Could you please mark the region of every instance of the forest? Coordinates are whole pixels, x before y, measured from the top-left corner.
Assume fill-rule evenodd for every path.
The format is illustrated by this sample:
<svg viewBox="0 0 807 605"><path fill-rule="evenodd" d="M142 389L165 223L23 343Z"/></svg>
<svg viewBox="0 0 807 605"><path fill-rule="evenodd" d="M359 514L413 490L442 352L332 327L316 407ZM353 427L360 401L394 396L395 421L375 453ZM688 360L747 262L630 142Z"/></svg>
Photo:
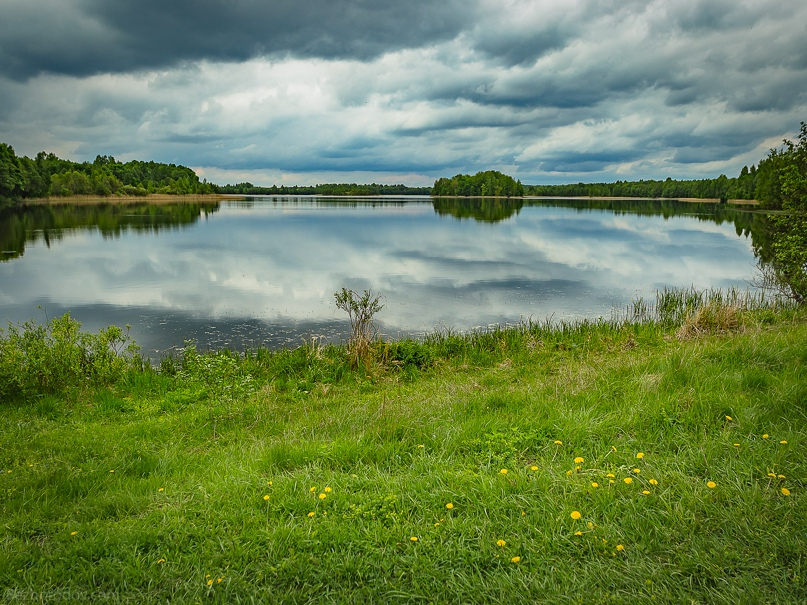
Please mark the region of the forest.
<svg viewBox="0 0 807 605"><path fill-rule="evenodd" d="M459 174L450 179L442 178L436 180L431 190L431 195L438 197L473 196L517 197L525 195L525 190L521 183L513 178L498 171L490 171L477 172L474 176Z"/></svg>
<svg viewBox="0 0 807 605"><path fill-rule="evenodd" d="M200 180L192 169L180 165L134 160L122 163L109 156L97 156L93 162L75 162L59 158L53 153L39 152L34 159L24 156L18 156L9 144L0 143L0 203L28 199L81 195L107 196L114 195L143 196L153 193L168 194L196 194L215 193L214 185Z"/></svg>
<svg viewBox="0 0 807 605"><path fill-rule="evenodd" d="M369 185L362 185L354 183L348 184L319 184L312 186L280 186L274 185L270 187L257 186L247 182L216 186L216 192L222 194L261 195L313 195L336 196L365 196L388 195L430 195L431 187L410 187L402 184L386 185L373 183Z"/></svg>

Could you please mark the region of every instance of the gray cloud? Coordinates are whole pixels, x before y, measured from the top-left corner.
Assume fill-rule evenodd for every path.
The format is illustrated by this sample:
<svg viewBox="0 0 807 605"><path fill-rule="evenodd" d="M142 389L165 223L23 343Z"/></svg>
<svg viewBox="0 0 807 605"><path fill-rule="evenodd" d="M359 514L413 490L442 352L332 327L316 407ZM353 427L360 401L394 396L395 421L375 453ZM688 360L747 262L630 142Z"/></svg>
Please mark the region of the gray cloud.
<svg viewBox="0 0 807 605"><path fill-rule="evenodd" d="M81 161L99 154L182 163L215 175L218 183L246 179L259 184L367 180L429 184L435 177L494 168L509 172L527 183L654 178L695 178L737 174L743 165L756 163L807 117L807 5L772 1L640 0L547 0L408 2L208 0L169 2L116 0L0 0L0 139L30 156L43 149Z"/></svg>
<svg viewBox="0 0 807 605"><path fill-rule="evenodd" d="M454 37L474 18L473 4L452 0L436 3L426 0L357 2L349 0L310 0L304 3L293 0L176 0L169 2L158 0L45 0L34 3L27 0L4 0L4 17L0 29L2 73L15 78L27 78L44 72L80 76L176 66L184 62L200 60L241 61L263 55L368 60L397 49L436 43Z"/></svg>

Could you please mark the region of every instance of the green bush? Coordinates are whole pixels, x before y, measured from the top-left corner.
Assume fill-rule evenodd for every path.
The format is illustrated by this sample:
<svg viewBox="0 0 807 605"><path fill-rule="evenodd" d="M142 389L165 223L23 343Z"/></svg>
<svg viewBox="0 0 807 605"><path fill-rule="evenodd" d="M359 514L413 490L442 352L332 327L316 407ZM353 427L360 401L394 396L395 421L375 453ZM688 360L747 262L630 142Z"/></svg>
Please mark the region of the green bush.
<svg viewBox="0 0 807 605"><path fill-rule="evenodd" d="M142 366L142 360L138 353L139 348L126 331L114 325L100 330L97 335L81 331L81 323L66 314L42 324L37 324L31 320L21 326L10 324L7 331L0 330L0 401L27 401L38 397L88 385L111 384L120 379L131 369Z"/></svg>

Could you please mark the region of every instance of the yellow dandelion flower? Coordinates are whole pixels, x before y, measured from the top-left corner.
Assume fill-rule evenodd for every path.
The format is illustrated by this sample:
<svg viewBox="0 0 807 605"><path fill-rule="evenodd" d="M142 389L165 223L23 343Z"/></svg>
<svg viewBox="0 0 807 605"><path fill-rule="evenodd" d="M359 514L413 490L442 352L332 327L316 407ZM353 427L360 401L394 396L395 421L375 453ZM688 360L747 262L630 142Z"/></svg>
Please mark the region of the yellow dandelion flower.
<svg viewBox="0 0 807 605"><path fill-rule="evenodd" d="M558 440L556 440L555 439L554 444L558 445L562 445L563 444L562 441Z"/></svg>
<svg viewBox="0 0 807 605"><path fill-rule="evenodd" d="M763 434L762 437L763 439L767 439L769 438L769 434Z"/></svg>
<svg viewBox="0 0 807 605"><path fill-rule="evenodd" d="M454 506L453 503L450 502L445 505L445 508L450 510L453 509Z"/></svg>
<svg viewBox="0 0 807 605"><path fill-rule="evenodd" d="M615 483L614 479L609 479L609 484L613 484Z"/></svg>
<svg viewBox="0 0 807 605"><path fill-rule="evenodd" d="M616 447L615 446L611 446L612 451L616 452L618 451Z"/></svg>
<svg viewBox="0 0 807 605"><path fill-rule="evenodd" d="M320 493L318 497L319 497L320 501L321 500L325 499L327 496L328 495L324 493Z"/></svg>
<svg viewBox="0 0 807 605"><path fill-rule="evenodd" d="M579 472L581 470L581 466L577 465L576 467L575 465L575 471Z"/></svg>
<svg viewBox="0 0 807 605"><path fill-rule="evenodd" d="M207 582L207 586L212 586L213 582L212 578L211 580L210 578Z"/></svg>
<svg viewBox="0 0 807 605"><path fill-rule="evenodd" d="M605 476L608 478L615 478L615 475L611 473L609 473Z"/></svg>
<svg viewBox="0 0 807 605"><path fill-rule="evenodd" d="M69 534L72 536L76 536L78 532L76 531L74 531Z"/></svg>
<svg viewBox="0 0 807 605"><path fill-rule="evenodd" d="M776 474L771 472L770 472L766 475L772 478L776 478Z"/></svg>
<svg viewBox="0 0 807 605"><path fill-rule="evenodd" d="M217 577L216 583L219 584L223 581L224 578L223 577L219 577L218 579Z"/></svg>
<svg viewBox="0 0 807 605"><path fill-rule="evenodd" d="M506 545L506 541L502 539L499 539L496 543L498 547L503 547Z"/></svg>
<svg viewBox="0 0 807 605"><path fill-rule="evenodd" d="M777 478L781 479L785 479L786 478L785 475L780 474L776 476L778 477Z"/></svg>
<svg viewBox="0 0 807 605"><path fill-rule="evenodd" d="M636 458L638 459L642 459L645 455L643 452L639 452L636 454Z"/></svg>
<svg viewBox="0 0 807 605"><path fill-rule="evenodd" d="M624 550L624 545L620 544L619 543L616 547L616 550L621 552L622 551Z"/></svg>
<svg viewBox="0 0 807 605"><path fill-rule="evenodd" d="M732 417L728 415L725 416L726 420L731 421L732 419Z"/></svg>
<svg viewBox="0 0 807 605"><path fill-rule="evenodd" d="M310 493L315 493L316 491L316 487L314 486L312 486L309 490Z"/></svg>
<svg viewBox="0 0 807 605"><path fill-rule="evenodd" d="M410 541L413 542L413 543L418 541L418 537L414 536L412 536L411 538L410 536Z"/></svg>
<svg viewBox="0 0 807 605"><path fill-rule="evenodd" d="M784 445L788 443L787 440L781 440L779 443Z"/></svg>
<svg viewBox="0 0 807 605"><path fill-rule="evenodd" d="M325 493L329 493L333 490L329 487L325 487L324 490Z"/></svg>
<svg viewBox="0 0 807 605"><path fill-rule="evenodd" d="M584 462L584 458L582 457L577 457L574 459L574 463L576 464L580 464Z"/></svg>
<svg viewBox="0 0 807 605"><path fill-rule="evenodd" d="M633 481L634 480L630 477L627 477L622 480L627 484L631 484Z"/></svg>
<svg viewBox="0 0 807 605"><path fill-rule="evenodd" d="M434 527L439 527L440 523L441 522L435 522L434 525Z"/></svg>
<svg viewBox="0 0 807 605"><path fill-rule="evenodd" d="M266 501L268 501L270 497L269 495L264 495L263 498Z"/></svg>
<svg viewBox="0 0 807 605"><path fill-rule="evenodd" d="M590 530L594 529L595 525L593 522L589 521L588 523L587 521L587 526Z"/></svg>
<svg viewBox="0 0 807 605"><path fill-rule="evenodd" d="M425 445L423 444L418 444L417 448L418 447L420 449L424 449L425 447Z"/></svg>
<svg viewBox="0 0 807 605"><path fill-rule="evenodd" d="M650 484L655 486L658 485L659 482L655 479L650 479L649 482Z"/></svg>
<svg viewBox="0 0 807 605"><path fill-rule="evenodd" d="M582 516L580 512L576 510L571 512L570 517L574 520L579 520L581 517Z"/></svg>
<svg viewBox="0 0 807 605"><path fill-rule="evenodd" d="M166 560L165 558L161 558L157 560L158 565L166 562Z"/></svg>
<svg viewBox="0 0 807 605"><path fill-rule="evenodd" d="M511 562L514 563L518 563L521 561L521 557L517 556L515 556L511 558Z"/></svg>
<svg viewBox="0 0 807 605"><path fill-rule="evenodd" d="M499 473L504 475L507 474L508 470L506 468L502 468Z"/></svg>
<svg viewBox="0 0 807 605"><path fill-rule="evenodd" d="M566 476L571 476L572 472L573 472L572 470L568 470L567 472L566 470Z"/></svg>
<svg viewBox="0 0 807 605"><path fill-rule="evenodd" d="M538 470L538 466L534 465L533 464L530 468L531 471L536 471Z"/></svg>
<svg viewBox="0 0 807 605"><path fill-rule="evenodd" d="M644 490L641 492L645 495L649 495L651 492L648 490Z"/></svg>
<svg viewBox="0 0 807 605"><path fill-rule="evenodd" d="M308 513L308 517L310 518L313 518L315 516L315 512L313 511L312 511Z"/></svg>
<svg viewBox="0 0 807 605"><path fill-rule="evenodd" d="M594 488L598 488L599 486L600 485L596 482L592 482L591 485Z"/></svg>
<svg viewBox="0 0 807 605"><path fill-rule="evenodd" d="M267 485L272 486L273 484L273 482L272 481L268 481L267 484Z"/></svg>
<svg viewBox="0 0 807 605"><path fill-rule="evenodd" d="M734 443L733 446L736 447L740 447L740 443Z"/></svg>
<svg viewBox="0 0 807 605"><path fill-rule="evenodd" d="M708 481L707 483L707 487L711 489L713 489L716 487L716 483L712 481Z"/></svg>
<svg viewBox="0 0 807 605"><path fill-rule="evenodd" d="M575 536L582 536L583 534L583 532L579 530L574 533Z"/></svg>
<svg viewBox="0 0 807 605"><path fill-rule="evenodd" d="M638 474L642 471L638 468L634 468L633 471L633 473Z"/></svg>
<svg viewBox="0 0 807 605"><path fill-rule="evenodd" d="M113 473L116 471L114 470L110 470L109 473Z"/></svg>
<svg viewBox="0 0 807 605"><path fill-rule="evenodd" d="M159 492L163 492L164 490L164 488L158 488L157 492L158 491Z"/></svg>
<svg viewBox="0 0 807 605"><path fill-rule="evenodd" d="M782 495L787 496L791 495L790 494L790 491L786 488L782 488L781 491Z"/></svg>

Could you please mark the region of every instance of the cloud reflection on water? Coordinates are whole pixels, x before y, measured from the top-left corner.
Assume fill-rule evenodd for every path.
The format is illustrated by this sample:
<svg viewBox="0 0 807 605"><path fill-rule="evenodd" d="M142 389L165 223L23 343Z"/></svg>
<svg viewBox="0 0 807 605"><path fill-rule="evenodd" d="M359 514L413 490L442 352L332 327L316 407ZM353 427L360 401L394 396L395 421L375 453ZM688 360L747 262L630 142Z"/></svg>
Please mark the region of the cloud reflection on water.
<svg viewBox="0 0 807 605"><path fill-rule="evenodd" d="M537 319L610 316L612 310L666 286L712 288L744 285L753 272L754 260L750 239L738 236L731 221L720 224L685 215L670 218L597 210L582 211L548 204L528 205L501 222L490 223L439 215L428 202L399 205L326 205L311 199L285 203L256 200L253 204L223 203L219 211L181 229L157 233L127 231L112 239L94 232L74 230L49 248L40 242L29 243L22 257L0 265L0 319L16 322L39 316L38 303L47 308L50 315L69 309L92 330L107 324L132 324L134 337L147 348L164 350L195 337L202 346L226 343L230 346L297 344L309 334L326 334L334 340L344 335L345 320L333 305L333 292L342 287L382 292L386 305L379 316L386 335L415 334L447 327L461 330L529 318Z"/></svg>

